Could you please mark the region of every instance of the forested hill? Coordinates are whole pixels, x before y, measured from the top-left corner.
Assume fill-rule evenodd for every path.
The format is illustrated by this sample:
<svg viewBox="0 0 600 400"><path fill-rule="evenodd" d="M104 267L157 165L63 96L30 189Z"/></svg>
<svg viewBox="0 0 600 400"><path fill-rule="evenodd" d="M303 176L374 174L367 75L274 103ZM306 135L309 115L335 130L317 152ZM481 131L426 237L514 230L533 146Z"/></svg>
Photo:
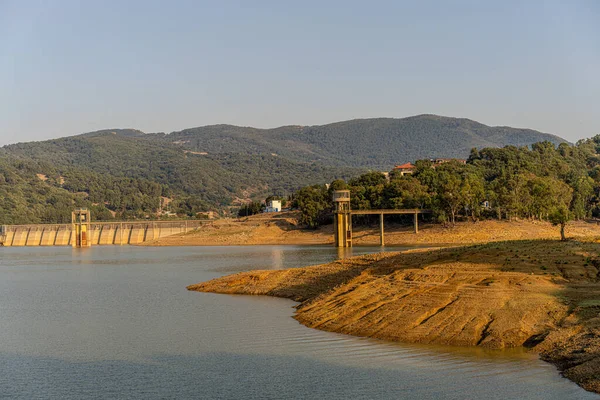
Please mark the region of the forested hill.
<svg viewBox="0 0 600 400"><path fill-rule="evenodd" d="M132 129L110 129L41 142L19 143L0 148L0 224L51 222L67 222L74 206L91 207L96 219L153 217L168 211L190 216L209 209L225 210L229 207L232 211L244 201L263 199L270 195L287 195L305 185L329 182L337 178L348 179L371 169L389 171L395 164L431 157L467 157L472 147L497 147L509 144L520 146L546 140L556 143L565 142L558 137L533 131L508 128L493 128L468 120L426 115L402 119L364 119L310 127L289 126L268 130L221 125L190 129L169 134L157 133L148 134Z"/></svg>
<svg viewBox="0 0 600 400"><path fill-rule="evenodd" d="M320 182L325 183L337 177L350 177L360 173L360 169L334 167L313 163L300 163L269 154L197 154L174 144L162 143L145 134L131 130L111 130L40 142L20 143L0 148L0 224L51 222L65 222L70 220L70 210L75 206L91 207L96 219L127 218L143 218L156 215L161 206L161 196L170 203L166 210L193 216L202 211L228 208L248 199L259 200L271 195L287 195L304 185Z"/></svg>
<svg viewBox="0 0 600 400"><path fill-rule="evenodd" d="M566 141L560 137L531 130L506 127L492 127L467 119L452 118L433 115L421 115L402 119L384 118L353 120L318 126L288 126L272 129L260 129L227 125L217 125L194 128L168 134L152 134L147 137L175 144L189 150L211 153L275 154L299 162L319 162L330 165L360 167L388 170L397 164L424 158L451 157L467 158L472 148L501 147L508 145L525 146L536 142L547 141L558 144Z"/></svg>

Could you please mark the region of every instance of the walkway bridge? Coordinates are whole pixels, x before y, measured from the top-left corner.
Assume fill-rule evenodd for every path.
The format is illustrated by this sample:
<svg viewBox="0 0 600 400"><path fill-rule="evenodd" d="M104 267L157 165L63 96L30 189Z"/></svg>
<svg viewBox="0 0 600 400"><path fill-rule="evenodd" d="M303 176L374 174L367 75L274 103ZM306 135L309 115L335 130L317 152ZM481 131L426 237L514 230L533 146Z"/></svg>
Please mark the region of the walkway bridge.
<svg viewBox="0 0 600 400"><path fill-rule="evenodd" d="M89 229L87 235L91 245L120 245L137 244L167 236L183 233L196 229L203 225L212 223L210 221L194 220L186 220L182 221L155 221L93 222L89 223ZM2 225L0 231L0 246L10 247L15 246L72 246L76 236L73 224L37 224L35 225Z"/></svg>
<svg viewBox="0 0 600 400"><path fill-rule="evenodd" d="M431 213L431 210L423 209L381 209L359 210L351 210L350 205L350 190L336 190L333 194L333 199L335 208L334 213L334 239L336 247L352 247L352 215L380 215L380 245L385 246L384 229L384 215L396 215L403 214L414 215L414 233L418 234L418 215Z"/></svg>
<svg viewBox="0 0 600 400"><path fill-rule="evenodd" d="M410 214L414 215L413 221L414 231L415 234L418 234L419 230L418 225L418 214L427 214L432 212L431 210L421 209L374 209L370 210L354 210L350 211L350 215L380 215L380 245L383 246L385 245L384 231L384 215L393 215L404 214L402 215Z"/></svg>

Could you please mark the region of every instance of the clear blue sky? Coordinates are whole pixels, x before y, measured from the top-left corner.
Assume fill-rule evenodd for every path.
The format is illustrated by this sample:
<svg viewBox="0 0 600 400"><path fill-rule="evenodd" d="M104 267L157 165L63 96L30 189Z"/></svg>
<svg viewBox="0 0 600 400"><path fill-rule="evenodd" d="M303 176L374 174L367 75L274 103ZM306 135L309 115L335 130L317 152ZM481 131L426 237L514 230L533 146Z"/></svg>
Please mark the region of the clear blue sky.
<svg viewBox="0 0 600 400"><path fill-rule="evenodd" d="M570 141L600 133L600 0L544 1L258 1L69 1L0 0L0 144L65 136L105 128L136 128L148 132L180 130L189 127L220 123L260 127L273 127L290 124L309 125L366 117L402 117L425 113L471 118L486 124L531 128L563 136Z"/></svg>

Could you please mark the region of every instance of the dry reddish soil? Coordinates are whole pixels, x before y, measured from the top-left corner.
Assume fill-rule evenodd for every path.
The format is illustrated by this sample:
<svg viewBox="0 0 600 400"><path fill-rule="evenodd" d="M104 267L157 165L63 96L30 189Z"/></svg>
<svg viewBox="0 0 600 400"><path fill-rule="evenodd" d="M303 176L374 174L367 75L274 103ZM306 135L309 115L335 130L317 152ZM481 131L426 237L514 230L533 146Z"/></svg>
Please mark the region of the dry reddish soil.
<svg viewBox="0 0 600 400"><path fill-rule="evenodd" d="M220 293L266 295L289 298L300 302L294 318L307 326L328 331L399 341L499 348L525 346L539 352L542 358L557 365L565 376L591 391L600 392L600 247L591 239L587 241L525 240L509 241L440 249L422 249L357 257L317 266L286 270L245 272L190 286L189 290ZM503 237L503 233L493 232L480 235Z"/></svg>

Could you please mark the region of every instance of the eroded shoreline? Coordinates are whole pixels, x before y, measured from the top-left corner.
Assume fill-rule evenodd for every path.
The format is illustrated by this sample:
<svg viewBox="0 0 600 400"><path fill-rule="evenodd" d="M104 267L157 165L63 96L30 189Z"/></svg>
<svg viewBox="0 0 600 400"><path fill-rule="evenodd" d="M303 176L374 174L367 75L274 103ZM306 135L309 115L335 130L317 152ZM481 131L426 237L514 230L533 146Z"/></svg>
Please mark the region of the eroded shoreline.
<svg viewBox="0 0 600 400"><path fill-rule="evenodd" d="M355 257L317 266L285 270L244 272L189 286L189 290L219 293L265 295L287 298L300 302L294 317L305 326L323 330L395 341L495 348L526 346L540 353L542 359L556 364L564 375L588 390L600 393L600 247L593 243L536 240L503 242L457 248L432 250L422 249Z"/></svg>

